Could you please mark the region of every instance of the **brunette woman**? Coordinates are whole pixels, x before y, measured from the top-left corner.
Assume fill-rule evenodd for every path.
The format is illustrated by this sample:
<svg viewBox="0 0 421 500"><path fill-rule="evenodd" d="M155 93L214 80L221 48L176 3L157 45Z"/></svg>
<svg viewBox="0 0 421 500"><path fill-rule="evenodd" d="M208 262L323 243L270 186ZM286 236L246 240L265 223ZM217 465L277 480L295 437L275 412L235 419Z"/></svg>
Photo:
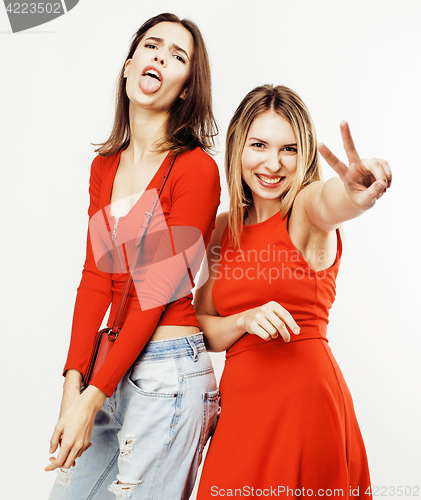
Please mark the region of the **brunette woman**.
<svg viewBox="0 0 421 500"><path fill-rule="evenodd" d="M226 171L230 196L230 212L219 215L208 251L211 278L196 293L195 308L209 349L213 351L227 350L225 366L220 385L221 415L205 461L198 496L200 500L223 496L274 496L278 497L329 496L368 499L371 495L369 474L365 449L347 385L329 347L326 335L329 311L335 299L335 282L342 251L340 228L343 222L361 215L373 206L391 184L391 172L387 162L377 159L361 160L355 148L347 122L340 123L343 142L350 166L343 164L322 144L317 150L316 135L308 110L298 95L288 88L266 85L254 89L242 101L229 125L226 150ZM318 150L339 176L322 182Z"/></svg>
<svg viewBox="0 0 421 500"><path fill-rule="evenodd" d="M212 112L210 70L204 41L196 25L171 14L163 14L146 21L135 35L119 78L114 126L110 137L99 149L91 169L88 243L86 259L76 301L70 347L64 371L65 381L59 419L52 436L50 453L60 450L46 470L58 469L58 476L49 499L109 499L117 497L149 499L187 499L192 489L203 448L215 424L219 405L214 374L192 305L191 282L212 232L220 194L218 168L207 152L212 146L216 128ZM150 224L119 334L109 355L86 389L80 394L82 377L86 372L96 333L110 304L108 326L112 326L126 277L137 233L169 161L174 161Z"/></svg>

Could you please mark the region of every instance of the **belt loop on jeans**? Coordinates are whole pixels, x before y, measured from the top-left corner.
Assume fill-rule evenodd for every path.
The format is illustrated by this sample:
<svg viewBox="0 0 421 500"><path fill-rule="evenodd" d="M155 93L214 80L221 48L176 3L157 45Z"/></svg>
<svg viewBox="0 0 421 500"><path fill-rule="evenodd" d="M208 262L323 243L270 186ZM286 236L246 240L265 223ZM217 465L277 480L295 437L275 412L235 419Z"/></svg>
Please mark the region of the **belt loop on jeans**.
<svg viewBox="0 0 421 500"><path fill-rule="evenodd" d="M193 352L193 361L196 362L198 358L198 351L195 343L190 337L186 337L186 339L188 342Z"/></svg>

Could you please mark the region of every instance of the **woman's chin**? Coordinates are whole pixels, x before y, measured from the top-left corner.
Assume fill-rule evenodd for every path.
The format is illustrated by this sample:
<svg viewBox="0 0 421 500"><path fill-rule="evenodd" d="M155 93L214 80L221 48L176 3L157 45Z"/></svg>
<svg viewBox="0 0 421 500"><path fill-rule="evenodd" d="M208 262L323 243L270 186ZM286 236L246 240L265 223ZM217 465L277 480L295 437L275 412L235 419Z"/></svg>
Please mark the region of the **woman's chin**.
<svg viewBox="0 0 421 500"><path fill-rule="evenodd" d="M255 189L251 189L252 193L254 199L258 198L262 200L279 200L285 193L289 188L286 186L279 186L278 189L267 189L259 186Z"/></svg>

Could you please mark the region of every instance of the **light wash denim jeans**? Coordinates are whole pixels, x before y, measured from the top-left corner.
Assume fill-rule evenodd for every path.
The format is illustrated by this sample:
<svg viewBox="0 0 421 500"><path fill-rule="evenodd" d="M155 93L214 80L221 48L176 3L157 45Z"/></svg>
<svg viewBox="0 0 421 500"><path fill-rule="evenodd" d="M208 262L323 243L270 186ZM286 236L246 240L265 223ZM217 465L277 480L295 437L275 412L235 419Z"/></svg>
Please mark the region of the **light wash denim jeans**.
<svg viewBox="0 0 421 500"><path fill-rule="evenodd" d="M203 334L199 333L189 337L149 342L139 357L97 414L91 440L93 446L76 460L76 466L68 470L59 470L49 500L115 500L121 498L148 500L188 500L193 488L203 449L216 424L219 410L219 398L212 364L203 342Z"/></svg>

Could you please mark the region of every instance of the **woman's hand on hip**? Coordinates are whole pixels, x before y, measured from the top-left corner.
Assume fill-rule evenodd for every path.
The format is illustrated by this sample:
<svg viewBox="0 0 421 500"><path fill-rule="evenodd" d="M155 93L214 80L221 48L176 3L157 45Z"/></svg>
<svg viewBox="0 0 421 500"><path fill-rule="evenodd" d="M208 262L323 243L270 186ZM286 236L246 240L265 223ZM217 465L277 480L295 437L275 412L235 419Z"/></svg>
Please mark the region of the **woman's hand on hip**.
<svg viewBox="0 0 421 500"><path fill-rule="evenodd" d="M81 456L91 445L90 441L96 413L101 407L107 395L93 386L89 386L83 393L79 395L75 403L66 409L61 415L55 427L54 432L50 441L50 453L54 453L60 445L60 450L56 458L50 457L50 463L44 470L51 471L59 467L67 469L71 467L75 464L75 459Z"/></svg>
<svg viewBox="0 0 421 500"><path fill-rule="evenodd" d="M248 333L256 335L260 337L264 340L270 340L281 335L285 342L289 342L290 338L290 334L287 327L295 334L299 334L300 329L289 312L277 302L271 301L261 306L245 311L237 320L237 325Z"/></svg>

